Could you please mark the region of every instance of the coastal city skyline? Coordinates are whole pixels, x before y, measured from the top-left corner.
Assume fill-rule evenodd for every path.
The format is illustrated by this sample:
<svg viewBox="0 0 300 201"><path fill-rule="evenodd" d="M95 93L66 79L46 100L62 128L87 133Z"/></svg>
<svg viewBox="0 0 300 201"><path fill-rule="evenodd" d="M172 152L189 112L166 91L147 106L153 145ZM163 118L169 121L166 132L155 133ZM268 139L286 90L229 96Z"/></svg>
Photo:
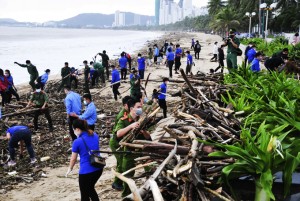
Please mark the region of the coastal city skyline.
<svg viewBox="0 0 300 201"><path fill-rule="evenodd" d="M144 15L155 16L155 0L143 0L142 4L140 0L129 0L125 1L115 0L103 0L99 1L95 0L66 0L62 1L54 0L44 0L41 5L41 1L35 0L22 1L20 0L0 0L0 18L9 18L14 19L18 21L25 22L37 22L41 23L49 21L61 20L69 18L82 13L95 13L112 14L119 10L123 12L131 12ZM208 0L194 1L193 2L193 6L198 7L208 6L207 5ZM179 0L175 0L175 4L179 2Z"/></svg>

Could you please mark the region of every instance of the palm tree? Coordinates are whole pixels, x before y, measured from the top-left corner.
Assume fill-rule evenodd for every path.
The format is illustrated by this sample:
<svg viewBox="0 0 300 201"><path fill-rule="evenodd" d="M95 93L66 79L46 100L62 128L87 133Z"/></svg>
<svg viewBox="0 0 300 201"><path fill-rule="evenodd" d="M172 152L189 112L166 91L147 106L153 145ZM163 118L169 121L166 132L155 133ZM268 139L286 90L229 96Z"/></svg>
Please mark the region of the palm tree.
<svg viewBox="0 0 300 201"><path fill-rule="evenodd" d="M213 16L218 13L221 9L225 7L225 2L222 0L209 0L208 4L208 8L209 14Z"/></svg>
<svg viewBox="0 0 300 201"><path fill-rule="evenodd" d="M239 17L237 13L231 8L229 7L225 7L225 8L221 10L216 14L215 19L210 25L211 27L212 28L217 31L221 31L225 32L229 31L229 28L238 28L238 27L240 24Z"/></svg>

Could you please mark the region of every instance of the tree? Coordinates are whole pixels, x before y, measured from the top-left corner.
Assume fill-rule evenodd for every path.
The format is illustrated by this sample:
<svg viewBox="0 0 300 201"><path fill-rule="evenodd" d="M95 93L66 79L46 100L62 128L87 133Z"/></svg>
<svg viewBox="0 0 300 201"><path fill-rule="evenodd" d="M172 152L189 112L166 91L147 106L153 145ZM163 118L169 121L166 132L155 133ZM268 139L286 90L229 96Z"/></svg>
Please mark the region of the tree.
<svg viewBox="0 0 300 201"><path fill-rule="evenodd" d="M211 22L210 27L217 31L221 31L225 32L229 31L229 28L238 28L240 24L239 17L239 16L233 9L229 7L225 7L225 8L219 11L215 17L215 19Z"/></svg>
<svg viewBox="0 0 300 201"><path fill-rule="evenodd" d="M208 8L209 14L213 16L217 14L221 9L225 7L225 2L222 0L209 0L208 4Z"/></svg>

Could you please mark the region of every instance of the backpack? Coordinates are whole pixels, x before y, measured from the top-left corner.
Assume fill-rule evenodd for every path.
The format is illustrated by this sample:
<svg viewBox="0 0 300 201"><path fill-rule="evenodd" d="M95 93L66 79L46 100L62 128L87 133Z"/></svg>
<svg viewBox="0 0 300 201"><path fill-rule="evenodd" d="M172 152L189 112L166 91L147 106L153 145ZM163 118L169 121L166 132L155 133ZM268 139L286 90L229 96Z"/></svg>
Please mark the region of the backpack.
<svg viewBox="0 0 300 201"><path fill-rule="evenodd" d="M196 48L199 49L201 49L201 45L200 44L196 44Z"/></svg>

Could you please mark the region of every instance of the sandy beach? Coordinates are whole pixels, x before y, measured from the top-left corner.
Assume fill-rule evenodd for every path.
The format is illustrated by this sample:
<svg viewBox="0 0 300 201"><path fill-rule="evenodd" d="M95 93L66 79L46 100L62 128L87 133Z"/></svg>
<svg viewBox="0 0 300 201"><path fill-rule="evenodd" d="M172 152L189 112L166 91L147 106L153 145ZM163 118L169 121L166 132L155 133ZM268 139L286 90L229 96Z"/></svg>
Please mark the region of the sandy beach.
<svg viewBox="0 0 300 201"><path fill-rule="evenodd" d="M28 201L51 201L56 200L63 201L80 200L80 194L78 184L78 164L69 178L65 178L63 177L68 168L68 162L63 167L52 169L43 169L47 177L44 178L31 184L25 184L23 183L18 185L12 190L4 194L0 195L0 200L4 200L17 201L21 200ZM189 49L191 45L191 39L194 38L199 41L202 46L202 49L200 53L200 60L195 60L195 66L191 67L194 75L199 71L209 73L209 69L213 68L214 69L218 66L218 62L210 62L210 58L212 57L213 45L215 41L219 41L219 45L222 44L222 38L220 36L201 33L179 33L175 35L180 38L176 41L169 40L169 37L172 38L176 37L168 34L167 34L161 39L165 39L174 44L180 44L185 51ZM121 200L121 193L112 189L111 186L113 179L113 175L110 169L115 168L116 163L114 156L109 156L107 160L107 165L99 181L97 182L96 187L98 193L101 200ZM168 77L169 70L165 65L161 65L158 67L147 67L145 74L145 78L151 72L150 80L158 80L164 77ZM149 82L147 86L147 92L148 96L152 93L153 89L158 88L161 82ZM124 83L120 89L120 93L125 92L122 96L129 95L129 91L126 91L129 88L129 83ZM103 95L109 96L113 96L111 88L106 88L99 96L93 98L99 98ZM19 92L24 93L30 91L26 84L17 87L20 88ZM169 93L178 89L177 84L170 83ZM181 60L183 70L186 66L186 57ZM179 98L168 97L167 101L174 101ZM242 64L243 57L238 57L238 64ZM107 145L101 148L108 151L109 149ZM95 92L100 89L92 89L91 93ZM145 46L140 52L145 52L146 46ZM173 75L175 80L179 75ZM58 76L52 76L53 79L60 77ZM172 109L171 107L168 112L170 113ZM120 101L116 105L120 106ZM226 56L226 50L224 50L225 54Z"/></svg>

